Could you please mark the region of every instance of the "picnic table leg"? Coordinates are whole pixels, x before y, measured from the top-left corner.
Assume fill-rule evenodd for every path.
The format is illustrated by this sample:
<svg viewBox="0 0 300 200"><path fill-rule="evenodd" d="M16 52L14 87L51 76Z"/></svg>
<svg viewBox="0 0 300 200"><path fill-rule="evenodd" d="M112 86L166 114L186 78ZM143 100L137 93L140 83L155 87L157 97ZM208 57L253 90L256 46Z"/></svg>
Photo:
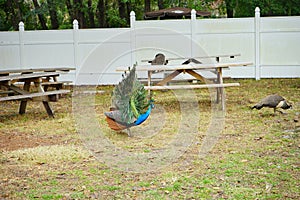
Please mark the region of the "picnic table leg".
<svg viewBox="0 0 300 200"><path fill-rule="evenodd" d="M19 114L24 114L26 111L27 104L27 100L21 100L19 110ZM24 84L23 88L24 90L29 92L30 91L30 87L31 81L25 81Z"/></svg>
<svg viewBox="0 0 300 200"><path fill-rule="evenodd" d="M49 117L50 117L54 118L54 114L50 106L48 101L43 101L43 104L46 111Z"/></svg>
<svg viewBox="0 0 300 200"><path fill-rule="evenodd" d="M202 81L204 83L208 81L202 76L193 70L190 69L186 69L185 72L186 72L194 77L198 80Z"/></svg>
<svg viewBox="0 0 300 200"><path fill-rule="evenodd" d="M58 80L56 76L54 76L52 77L53 81L54 82L58 82ZM61 88L58 84L56 87L57 90L62 89L62 85Z"/></svg>
<svg viewBox="0 0 300 200"><path fill-rule="evenodd" d="M178 75L184 71L182 70L177 70L173 72L167 76L162 80L155 85L163 86L165 85L174 78Z"/></svg>
<svg viewBox="0 0 300 200"><path fill-rule="evenodd" d="M48 99L48 97L44 97L46 96L42 97L42 102L45 109L49 117L53 117L54 119L54 114L50 106ZM40 92L44 92L44 90L42 84L42 79L40 78L39 77L38 81L35 82L35 85L39 93Z"/></svg>
<svg viewBox="0 0 300 200"><path fill-rule="evenodd" d="M148 71L148 85L149 89L148 90L148 95L150 99L151 97L151 89L150 91L151 81L152 71Z"/></svg>
<svg viewBox="0 0 300 200"><path fill-rule="evenodd" d="M218 104L221 99L221 101L222 110L225 110L225 98L224 87L220 87L218 88L217 89L217 102ZM219 84L223 84L222 72L222 68L218 68L217 71L218 72L217 75L217 80Z"/></svg>

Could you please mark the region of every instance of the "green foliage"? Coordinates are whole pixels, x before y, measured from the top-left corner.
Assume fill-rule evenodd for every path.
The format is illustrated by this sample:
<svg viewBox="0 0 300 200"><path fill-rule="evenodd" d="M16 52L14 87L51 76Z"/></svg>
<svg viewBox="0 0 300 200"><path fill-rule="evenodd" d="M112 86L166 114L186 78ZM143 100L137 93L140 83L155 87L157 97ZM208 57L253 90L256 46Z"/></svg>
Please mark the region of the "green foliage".
<svg viewBox="0 0 300 200"><path fill-rule="evenodd" d="M213 0L197 1L192 0L188 0L187 3L187 7L192 8L196 10L210 10L208 9L212 6L210 5L215 1Z"/></svg>
<svg viewBox="0 0 300 200"><path fill-rule="evenodd" d="M109 27L114 28L122 27L126 27L127 25L127 23L125 19L121 19L119 15L118 16L118 11L115 9L109 9L107 13L107 21L109 25Z"/></svg>
<svg viewBox="0 0 300 200"><path fill-rule="evenodd" d="M98 0L91 0L91 5L88 5L88 0L79 0L74 3L74 1L70 1L72 5L67 6L67 0L38 0L39 8L36 8L33 4L32 0L0 0L0 31L14 30L18 30L18 23L22 20L25 24L26 30L43 29L40 21L38 15L42 15L46 20L46 26L51 29L50 10L53 9L56 11L58 24L60 29L72 28L72 21L76 18L80 23L81 21L80 27L89 28L99 27L100 22L98 21L100 14L97 6L100 1ZM175 6L187 7L199 10L212 11L213 13L217 10L220 16L225 16L229 8L233 13L233 17L253 17L255 8L260 7L262 16L287 16L300 15L300 0L226 0L218 4L213 0L193 1L195 0L177 1L168 1L164 0L163 3L164 8L169 8ZM144 5L145 1L141 0L121 0L122 4L119 5L118 1L109 0L104 1L105 5L104 17L106 21L104 26L113 28L120 27L129 27L129 11L135 11L137 20L142 20L144 16ZM158 10L158 1L151 0L151 10ZM119 14L120 10L125 10L126 18L121 18ZM92 20L96 22L93 25Z"/></svg>
<svg viewBox="0 0 300 200"><path fill-rule="evenodd" d="M225 4L228 4L233 8L234 12L234 17L253 17L254 15L254 11L256 7L259 7L261 11L261 16L284 16L299 15L300 13L300 1L296 0L250 0L252 1L246 0L225 0Z"/></svg>

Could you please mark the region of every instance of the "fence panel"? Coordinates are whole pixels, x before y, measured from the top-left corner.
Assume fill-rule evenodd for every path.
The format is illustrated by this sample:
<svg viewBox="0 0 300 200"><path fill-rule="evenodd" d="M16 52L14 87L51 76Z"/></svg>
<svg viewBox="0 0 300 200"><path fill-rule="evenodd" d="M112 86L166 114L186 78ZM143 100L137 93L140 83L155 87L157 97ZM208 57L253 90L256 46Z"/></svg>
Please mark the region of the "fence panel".
<svg viewBox="0 0 300 200"><path fill-rule="evenodd" d="M23 35L24 47L24 68L52 67L57 66L74 66L73 40L72 30L53 30L49 31L24 31Z"/></svg>
<svg viewBox="0 0 300 200"><path fill-rule="evenodd" d="M265 18L261 18L261 39L260 43L261 51L261 76L264 78L282 77L286 78L291 77L300 77L300 59L299 55L300 49L300 17L267 17Z"/></svg>
<svg viewBox="0 0 300 200"><path fill-rule="evenodd" d="M196 27L195 40L200 48L202 48L206 55L224 55L240 53L242 55L235 58L234 57L234 61L242 62L247 61L252 61L254 64L255 58L255 47L254 26L254 22L253 18L235 18L231 19L211 19L197 20ZM235 67L228 71L229 70L224 71L224 76L230 76L236 78L255 78L255 66L239 67ZM221 62L232 62L232 59L228 58L221 58ZM211 58L208 62L215 62ZM201 51L199 54L201 55Z"/></svg>
<svg viewBox="0 0 300 200"><path fill-rule="evenodd" d="M10 68L8 69L15 68L20 68L20 50L19 33L17 32L0 32L0 69L5 69Z"/></svg>
<svg viewBox="0 0 300 200"><path fill-rule="evenodd" d="M19 32L0 32L0 69L71 66L76 68L76 72L69 74L67 78L72 80L78 84L116 84L120 79L120 73L114 70L120 66L131 66L136 63L143 64L141 60L154 58L155 54L159 52L164 53L167 57L193 57L209 55L232 54L241 53L240 57L235 58L235 61L252 61L254 66L240 67L235 67L230 70L224 71L224 75L236 78L247 78L300 77L300 58L298 54L300 50L300 17L260 17L258 8L254 18L212 19L202 19L196 20L194 16L189 20L168 20L136 21L134 12L131 13L131 28L101 29L78 29L78 25L75 19L73 30L24 31L22 22ZM215 62L211 58L201 62ZM222 59L221 62L230 62L230 59ZM183 61L178 60L171 63L178 64Z"/></svg>
<svg viewBox="0 0 300 200"><path fill-rule="evenodd" d="M77 70L77 75L76 84L93 84L91 85L100 84L114 84L119 81L121 76L119 72L116 72L116 68L122 66L132 66L131 52L130 29L94 29L92 30L78 30L78 46L79 66Z"/></svg>

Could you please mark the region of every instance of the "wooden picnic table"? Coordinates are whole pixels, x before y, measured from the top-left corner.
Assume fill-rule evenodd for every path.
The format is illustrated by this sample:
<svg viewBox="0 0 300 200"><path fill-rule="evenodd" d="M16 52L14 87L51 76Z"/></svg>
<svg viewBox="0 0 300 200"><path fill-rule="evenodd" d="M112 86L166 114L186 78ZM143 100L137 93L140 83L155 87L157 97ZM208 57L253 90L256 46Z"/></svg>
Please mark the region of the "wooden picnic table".
<svg viewBox="0 0 300 200"><path fill-rule="evenodd" d="M136 65L136 71L148 71L148 85L144 87L150 91L153 90L163 90L168 89L172 90L177 89L186 89L209 88L217 88L217 96L216 101L217 103L221 102L222 109L225 110L225 97L224 88L226 87L239 86L239 83L223 83L223 78L222 69L231 67L236 66L242 66L251 65L253 62L240 62L220 63L202 64L198 64L191 62L192 63L181 65ZM196 79L206 84L184 85L166 85L181 73L186 73L192 75ZM154 72L163 72L165 71L171 71L171 73L165 77L160 81L154 85L152 85L151 77ZM212 70L216 75L216 81L212 82L201 75L201 74L197 72L202 70ZM117 68L117 71L125 71L125 68Z"/></svg>
<svg viewBox="0 0 300 200"><path fill-rule="evenodd" d="M47 113L50 117L54 117L54 113L50 106L49 101L58 101L58 95L65 94L70 92L70 90L66 90L62 88L63 82L59 82L57 78L61 73L65 73L71 70L73 70L76 68L70 68L64 67L62 68L44 68L20 69L4 70L0 70L0 91L2 95L0 98L0 102L3 101L20 100L19 114L24 114L26 110L27 102L29 100L37 100L42 102L45 109ZM50 86L55 88L55 90L48 90ZM21 83L21 87L16 84ZM34 88L31 87L33 82Z"/></svg>

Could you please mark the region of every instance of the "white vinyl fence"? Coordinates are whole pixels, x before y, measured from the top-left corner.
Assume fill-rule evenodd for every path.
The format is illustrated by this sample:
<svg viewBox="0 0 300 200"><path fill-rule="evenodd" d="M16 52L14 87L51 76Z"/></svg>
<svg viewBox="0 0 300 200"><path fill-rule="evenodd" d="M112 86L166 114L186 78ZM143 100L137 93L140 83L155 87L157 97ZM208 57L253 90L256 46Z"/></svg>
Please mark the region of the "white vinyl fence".
<svg viewBox="0 0 300 200"><path fill-rule="evenodd" d="M221 62L244 61L252 61L254 66L240 67L234 67L229 70L224 71L224 76L229 76L233 78L253 78L257 79L264 78L291 78L300 77L300 17L260 17L260 12L257 7L254 18L208 19L197 19L193 10L191 19L181 20L169 20L135 21L135 12L131 12L131 28L97 29L79 29L78 21L74 20L73 29L69 30L25 31L22 21L18 32L0 32L0 70L4 69L54 67L60 67L64 66L75 67L75 71L60 78L70 80L79 85L90 84L94 85L101 84L116 84L122 76L115 69L121 66L131 66L135 64L147 64L140 61L154 58L155 54L159 52L164 53L167 58L184 57L193 57L228 54L242 54L232 60L228 58L221 59ZM171 62L177 64L183 60L175 60ZM201 62L215 62L207 59Z"/></svg>

